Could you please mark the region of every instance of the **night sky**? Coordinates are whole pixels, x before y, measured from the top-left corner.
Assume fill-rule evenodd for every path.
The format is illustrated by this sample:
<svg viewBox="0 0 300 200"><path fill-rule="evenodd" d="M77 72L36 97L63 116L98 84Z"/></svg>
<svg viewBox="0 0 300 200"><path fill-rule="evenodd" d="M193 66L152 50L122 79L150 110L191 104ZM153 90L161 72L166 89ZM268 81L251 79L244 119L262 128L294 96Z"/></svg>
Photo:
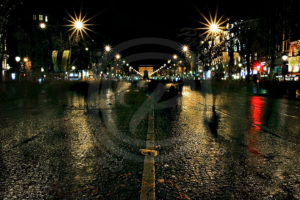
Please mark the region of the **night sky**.
<svg viewBox="0 0 300 200"><path fill-rule="evenodd" d="M218 13L227 17L234 18L255 18L262 15L269 6L267 1L258 0L244 1L226 1L222 0L216 1L211 0L207 1L200 0L196 1L186 0L177 2L175 1L167 1L163 0L159 1L139 1L138 3L134 1L117 1L113 0L107 1L75 0L54 0L50 1L40 1L40 3L34 3L25 2L24 6L37 11L41 9L52 14L57 18L65 18L68 13L72 13L81 11L94 19L90 22L96 25L92 28L97 33L91 34L94 39L101 40L108 40L108 42L117 42L133 38L147 36L165 37L169 38L176 39L180 29L186 27L194 28L201 26L196 20L203 20L199 12L208 15L209 11L214 14L218 8Z"/></svg>
<svg viewBox="0 0 300 200"><path fill-rule="evenodd" d="M203 19L200 13L208 16L210 11L213 15L217 9L220 16L229 17L233 21L236 19L253 19L273 13L272 7L281 7L284 0L276 1L253 0L249 1L218 0L214 1L213 0L207 1L200 0L196 1L186 0L177 2L175 1L167 1L163 0L157 1L152 0L135 2L136 1L117 1L113 0L107 1L75 0L54 0L50 1L41 1L38 3L30 3L30 1L25 1L22 10L17 11L25 15L29 13L28 11L37 13L43 11L50 15L50 21L60 21L57 23L67 24L68 13L72 14L77 13L81 10L83 14L87 14L88 18L93 17L93 19L89 22L95 25L90 27L93 31L88 39L93 41L101 47L105 44L110 44L114 46L121 42L136 38L147 37L153 37L166 38L180 42L182 42L179 36L181 28L196 28L202 26L198 21ZM292 0L287 1L296 2Z"/></svg>

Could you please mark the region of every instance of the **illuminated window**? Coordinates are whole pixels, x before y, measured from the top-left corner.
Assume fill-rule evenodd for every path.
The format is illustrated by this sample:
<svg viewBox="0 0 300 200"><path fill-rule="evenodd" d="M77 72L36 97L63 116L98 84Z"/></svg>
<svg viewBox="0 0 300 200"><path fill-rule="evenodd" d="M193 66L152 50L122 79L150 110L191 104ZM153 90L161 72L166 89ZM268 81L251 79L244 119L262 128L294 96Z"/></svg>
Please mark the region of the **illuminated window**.
<svg viewBox="0 0 300 200"><path fill-rule="evenodd" d="M37 16L35 15L33 15L33 20L36 21L37 20Z"/></svg>
<svg viewBox="0 0 300 200"><path fill-rule="evenodd" d="M288 67L288 72L292 72L293 70L292 66L290 64Z"/></svg>
<svg viewBox="0 0 300 200"><path fill-rule="evenodd" d="M43 15L39 15L39 21L43 21Z"/></svg>
<svg viewBox="0 0 300 200"><path fill-rule="evenodd" d="M45 16L45 22L48 22L48 16Z"/></svg>

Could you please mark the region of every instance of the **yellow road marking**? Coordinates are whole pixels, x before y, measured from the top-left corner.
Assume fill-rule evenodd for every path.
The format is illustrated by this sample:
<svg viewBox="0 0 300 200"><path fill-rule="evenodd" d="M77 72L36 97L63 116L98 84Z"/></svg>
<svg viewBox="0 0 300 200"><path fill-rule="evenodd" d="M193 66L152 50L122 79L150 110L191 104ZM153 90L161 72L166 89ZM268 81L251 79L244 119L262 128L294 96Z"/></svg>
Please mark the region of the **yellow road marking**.
<svg viewBox="0 0 300 200"><path fill-rule="evenodd" d="M144 169L143 174L142 187L140 197L141 200L155 200L155 166L154 164L155 162L154 158L155 154L147 154L145 155L144 164ZM154 113L153 108L152 110L149 114L148 119L148 129L147 133L146 150L147 150L151 152L156 152L150 150L154 150L155 146L154 143L155 139L154 126Z"/></svg>

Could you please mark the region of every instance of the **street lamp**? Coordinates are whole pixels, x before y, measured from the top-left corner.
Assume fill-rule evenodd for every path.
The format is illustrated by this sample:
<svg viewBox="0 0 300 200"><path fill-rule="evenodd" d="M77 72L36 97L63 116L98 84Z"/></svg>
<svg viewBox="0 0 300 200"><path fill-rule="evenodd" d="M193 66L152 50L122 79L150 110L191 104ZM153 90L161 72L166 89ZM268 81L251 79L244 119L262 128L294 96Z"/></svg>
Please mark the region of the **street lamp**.
<svg viewBox="0 0 300 200"><path fill-rule="evenodd" d="M209 28L210 32L215 33L219 31L219 28L217 24L213 23L212 24L211 23Z"/></svg>
<svg viewBox="0 0 300 200"><path fill-rule="evenodd" d="M189 47L187 45L183 45L182 47L182 51L186 53L189 51Z"/></svg>
<svg viewBox="0 0 300 200"><path fill-rule="evenodd" d="M77 22L76 20L74 24L76 29L78 30L82 30L84 26L82 21L81 20L77 20Z"/></svg>
<svg viewBox="0 0 300 200"><path fill-rule="evenodd" d="M72 66L72 67L73 72L76 68L75 66Z"/></svg>
<svg viewBox="0 0 300 200"><path fill-rule="evenodd" d="M46 24L44 23L40 23L40 25L39 25L41 29L46 29Z"/></svg>
<svg viewBox="0 0 300 200"><path fill-rule="evenodd" d="M86 16L83 16L82 18L82 13L79 13L79 15L77 15L76 12L74 17L70 15L68 16L72 19L66 19L72 24L67 25L65 25L70 27L68 31L70 31L72 32L70 36L71 39L75 34L77 40L79 37L84 38L84 34L87 34L87 31L92 31L87 27L93 25L91 24L86 24L92 19L86 19Z"/></svg>
<svg viewBox="0 0 300 200"><path fill-rule="evenodd" d="M120 54L116 54L115 57L117 60L121 59L121 55Z"/></svg>
<svg viewBox="0 0 300 200"><path fill-rule="evenodd" d="M178 57L175 53L173 56L174 61L175 60L179 59L178 58Z"/></svg>
<svg viewBox="0 0 300 200"><path fill-rule="evenodd" d="M286 74L288 74L288 67L287 62L288 56L287 55L284 55L282 56L283 64L282 74L285 82Z"/></svg>
<svg viewBox="0 0 300 200"><path fill-rule="evenodd" d="M223 17L219 18L217 16L217 12L215 13L215 17L211 16L211 14L210 13L209 19L203 15L202 15L205 21L206 22L199 22L205 26L206 27L198 28L199 29L205 30L206 31L202 34L207 36L206 37L205 39L206 39L210 37L213 39L214 38L222 33L226 28L227 27L223 26L228 20L228 19L223 20Z"/></svg>
<svg viewBox="0 0 300 200"><path fill-rule="evenodd" d="M288 57L287 55L283 55L282 57L283 61L287 61Z"/></svg>
<svg viewBox="0 0 300 200"><path fill-rule="evenodd" d="M25 62L25 63L29 61L28 57L24 57L23 61Z"/></svg>
<svg viewBox="0 0 300 200"><path fill-rule="evenodd" d="M22 59L18 56L15 57L16 62L20 62L21 60Z"/></svg>
<svg viewBox="0 0 300 200"><path fill-rule="evenodd" d="M108 53L111 51L111 46L110 45L106 45L104 48L105 52Z"/></svg>

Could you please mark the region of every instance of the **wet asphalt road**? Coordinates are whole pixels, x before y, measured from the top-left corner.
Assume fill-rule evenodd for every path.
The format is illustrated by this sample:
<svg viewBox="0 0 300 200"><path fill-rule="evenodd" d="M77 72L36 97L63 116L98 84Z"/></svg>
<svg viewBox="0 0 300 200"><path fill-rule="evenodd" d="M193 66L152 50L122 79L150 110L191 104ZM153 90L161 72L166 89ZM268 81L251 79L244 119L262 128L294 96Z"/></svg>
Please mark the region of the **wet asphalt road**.
<svg viewBox="0 0 300 200"><path fill-rule="evenodd" d="M200 92L192 91L186 86L183 91L182 98L178 99L176 106L162 109L156 111L156 122L158 142L161 141L157 170L157 178L163 178L166 182L157 186L157 199L283 199L300 199L300 144L300 123L300 102L284 99L275 99L250 95L242 91L236 92L218 91L207 84Z"/></svg>
<svg viewBox="0 0 300 200"><path fill-rule="evenodd" d="M202 91L192 91L189 86L183 88L182 96L156 102L154 95L148 94L141 88L134 87L125 82L110 82L105 84L89 86L85 93L78 93L58 83L33 86L24 84L1 85L0 124L0 199L139 199L141 188L144 158L140 155L139 150L145 147L147 131L147 118L150 103L154 103L155 115L156 148L159 152L159 156L155 158L156 178L156 199L300 199L300 142L300 101L284 99L276 99L254 95L242 89L232 92L215 88L208 83L202 87Z"/></svg>

